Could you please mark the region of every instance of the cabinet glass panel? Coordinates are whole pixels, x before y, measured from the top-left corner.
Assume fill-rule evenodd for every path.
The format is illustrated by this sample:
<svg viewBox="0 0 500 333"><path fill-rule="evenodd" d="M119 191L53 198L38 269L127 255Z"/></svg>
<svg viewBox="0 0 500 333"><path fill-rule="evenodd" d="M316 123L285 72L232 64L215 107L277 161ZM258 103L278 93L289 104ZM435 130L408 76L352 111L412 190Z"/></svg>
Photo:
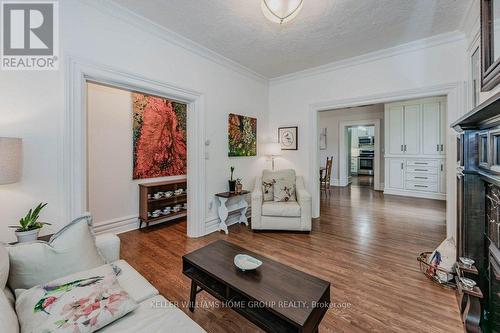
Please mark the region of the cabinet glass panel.
<svg viewBox="0 0 500 333"><path fill-rule="evenodd" d="M488 147L489 149L488 140L488 134L486 133L480 133L479 136L479 163L480 167L487 168L489 168Z"/></svg>
<svg viewBox="0 0 500 333"><path fill-rule="evenodd" d="M496 172L500 172L500 130L494 130L490 132L491 144L491 151L492 151L490 156L492 157L491 166L491 170Z"/></svg>

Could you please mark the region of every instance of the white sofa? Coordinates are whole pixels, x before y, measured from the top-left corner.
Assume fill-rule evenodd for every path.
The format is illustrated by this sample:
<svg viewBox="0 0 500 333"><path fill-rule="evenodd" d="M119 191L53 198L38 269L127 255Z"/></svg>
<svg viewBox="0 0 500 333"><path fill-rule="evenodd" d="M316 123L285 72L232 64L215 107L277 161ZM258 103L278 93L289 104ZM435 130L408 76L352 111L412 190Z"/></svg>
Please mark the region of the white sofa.
<svg viewBox="0 0 500 333"><path fill-rule="evenodd" d="M148 333L173 332L184 332L195 333L206 332L182 311L164 297L141 275L125 261L119 259L120 247L120 240L116 235L110 234L96 236L96 245L107 262L111 262L120 268L121 272L117 278L119 283L139 305L137 309L127 315L103 328L99 332L107 333L142 332ZM3 291L0 295L0 332L13 333L19 332L19 325L15 311L15 299L13 293L6 284L9 264L9 257L6 251L1 251L0 256L0 287Z"/></svg>
<svg viewBox="0 0 500 333"><path fill-rule="evenodd" d="M296 176L296 201L284 202L264 201L262 189L262 177L257 177L254 189L251 196L252 209L251 210L251 226L253 230L277 230L300 231L311 231L312 207L311 196L305 188L302 176Z"/></svg>

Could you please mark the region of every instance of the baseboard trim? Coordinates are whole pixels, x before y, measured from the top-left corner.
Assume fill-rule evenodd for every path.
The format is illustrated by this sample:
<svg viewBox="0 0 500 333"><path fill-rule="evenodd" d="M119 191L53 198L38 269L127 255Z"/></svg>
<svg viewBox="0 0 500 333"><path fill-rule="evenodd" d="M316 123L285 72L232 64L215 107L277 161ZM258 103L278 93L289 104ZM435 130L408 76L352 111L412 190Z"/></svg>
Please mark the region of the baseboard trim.
<svg viewBox="0 0 500 333"><path fill-rule="evenodd" d="M139 229L139 220L138 216L132 215L131 216L127 216L109 220L96 223L93 224L95 234L111 233L118 234ZM218 231L219 219L218 217L213 217L205 221L205 230L203 236ZM238 222L240 213L237 209L236 211L230 212L226 224L229 226ZM161 224L170 220L153 222L148 225L153 226L157 224ZM247 214L247 218L250 219L251 215L251 207L248 207Z"/></svg>
<svg viewBox="0 0 500 333"><path fill-rule="evenodd" d="M348 185L349 183L349 179L332 179L330 183L331 186L344 187Z"/></svg>
<svg viewBox="0 0 500 333"><path fill-rule="evenodd" d="M405 196L410 197L423 198L439 200L446 200L446 194L438 193L418 192L402 190L389 189L385 189L383 194Z"/></svg>
<svg viewBox="0 0 500 333"><path fill-rule="evenodd" d="M207 235L211 233L219 231L218 227L220 220L218 217L215 217L211 219L206 221L205 228L205 235ZM226 222L227 226L230 226L234 224L238 223L240 214L239 211L235 211L230 213ZM246 215L249 220L251 216L251 214L248 210Z"/></svg>

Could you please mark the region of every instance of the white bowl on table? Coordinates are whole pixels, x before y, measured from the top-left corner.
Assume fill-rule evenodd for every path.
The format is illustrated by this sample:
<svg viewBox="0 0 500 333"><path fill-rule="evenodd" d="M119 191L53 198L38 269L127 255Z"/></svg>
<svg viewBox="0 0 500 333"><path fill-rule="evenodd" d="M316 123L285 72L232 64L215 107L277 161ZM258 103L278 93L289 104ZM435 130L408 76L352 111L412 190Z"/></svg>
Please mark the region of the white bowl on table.
<svg viewBox="0 0 500 333"><path fill-rule="evenodd" d="M263 262L255 258L245 254L239 254L234 257L234 263L240 270L245 271L250 270L254 270L261 266Z"/></svg>

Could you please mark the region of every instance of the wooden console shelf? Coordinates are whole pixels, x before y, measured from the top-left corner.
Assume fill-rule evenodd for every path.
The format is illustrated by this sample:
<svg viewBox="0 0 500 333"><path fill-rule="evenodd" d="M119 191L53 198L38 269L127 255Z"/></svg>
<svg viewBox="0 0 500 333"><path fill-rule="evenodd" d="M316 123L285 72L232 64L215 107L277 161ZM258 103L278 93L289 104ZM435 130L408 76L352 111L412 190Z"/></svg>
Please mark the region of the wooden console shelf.
<svg viewBox="0 0 500 333"><path fill-rule="evenodd" d="M181 178L183 179L168 181L158 182L139 184L140 193L139 198L139 211L140 229L144 222L148 227L151 222L163 222L175 220L187 216L187 210L184 206L187 202L187 178ZM159 192L165 193L168 192L174 192L179 189L183 190L181 194L173 194L167 197L163 196L155 199L154 195ZM162 212L159 216L154 216L153 212L160 209ZM177 205L181 205L181 209L176 212L173 209ZM169 206L172 210L165 214L164 209Z"/></svg>

